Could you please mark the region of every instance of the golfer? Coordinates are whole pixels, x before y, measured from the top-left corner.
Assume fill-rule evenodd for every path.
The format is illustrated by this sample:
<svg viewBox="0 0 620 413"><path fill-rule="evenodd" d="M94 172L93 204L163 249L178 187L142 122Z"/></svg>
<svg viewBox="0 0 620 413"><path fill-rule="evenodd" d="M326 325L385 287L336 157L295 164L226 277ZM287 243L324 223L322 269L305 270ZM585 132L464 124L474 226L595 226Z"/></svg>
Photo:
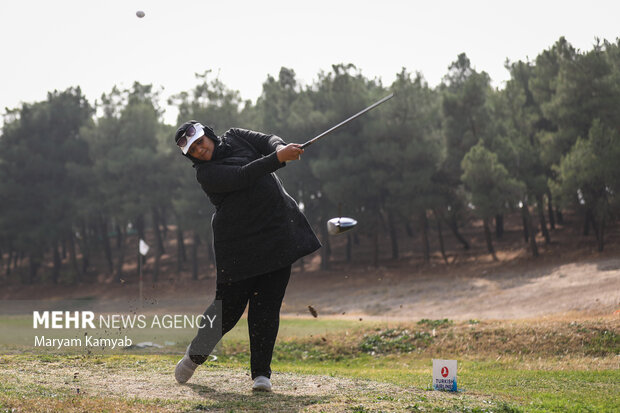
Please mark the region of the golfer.
<svg viewBox="0 0 620 413"><path fill-rule="evenodd" d="M232 127L219 138L211 128L195 121L189 121L180 126L175 135L175 142L184 156L193 162L197 179L216 210L212 217L213 239L217 272L215 300L205 312L202 326L188 347L186 353L176 366L175 377L179 383L186 383L200 364L204 363L221 337L235 326L249 302L248 321L251 357L250 361L253 390L271 391L271 360L279 325L280 308L290 276L292 262L317 250L321 245L294 199L286 192L278 178L273 172L285 166L288 161L298 160L303 152L299 144L286 144L280 137ZM219 318L220 332L208 321Z"/></svg>

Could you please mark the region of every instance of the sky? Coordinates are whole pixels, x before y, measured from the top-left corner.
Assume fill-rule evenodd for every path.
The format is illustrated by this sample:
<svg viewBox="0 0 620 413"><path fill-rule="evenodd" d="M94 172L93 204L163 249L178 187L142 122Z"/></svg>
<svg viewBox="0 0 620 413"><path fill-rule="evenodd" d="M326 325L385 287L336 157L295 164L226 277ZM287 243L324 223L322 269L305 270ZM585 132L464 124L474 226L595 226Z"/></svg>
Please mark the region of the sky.
<svg viewBox="0 0 620 413"><path fill-rule="evenodd" d="M53 0L0 0L0 112L45 99L48 92L79 85L91 104L114 86L129 87L136 81L162 88L165 123L176 124L176 109L165 105L166 98L182 91L190 91L198 82L194 74L210 70L230 88L239 91L243 99L256 100L268 75L277 76L281 66L292 68L303 85L310 85L321 71L329 71L334 63L354 63L367 78L380 78L387 87L403 67L412 72L420 71L431 86L439 84L458 54L466 52L476 70L489 73L495 87L501 88L509 77L504 61L532 60L563 36L577 49L589 51L598 38L614 41L620 36L620 1L600 0L581 1L569 0L494 0L355 0L226 0ZM141 19L135 15L141 9L147 14Z"/></svg>

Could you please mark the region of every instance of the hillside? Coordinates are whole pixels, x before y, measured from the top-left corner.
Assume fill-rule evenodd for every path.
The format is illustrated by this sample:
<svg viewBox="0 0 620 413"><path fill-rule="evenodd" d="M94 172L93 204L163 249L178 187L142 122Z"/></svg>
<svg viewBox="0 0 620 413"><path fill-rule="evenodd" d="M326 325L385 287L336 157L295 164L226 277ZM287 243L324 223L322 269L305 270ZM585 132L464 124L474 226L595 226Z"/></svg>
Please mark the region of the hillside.
<svg viewBox="0 0 620 413"><path fill-rule="evenodd" d="M546 246L540 234L538 240L541 256L532 259L523 240L518 214L507 218L503 238L494 241L499 261L495 263L486 251L480 221L473 220L461 231L472 247L465 252L452 234L444 231L448 264L438 251L437 232L429 231L432 255L430 264L423 263L419 233L410 238L404 228L398 237L400 254L399 259L391 259L390 241L386 234L380 238L380 262L378 268L372 265L372 242L358 232L359 245L353 245L352 261L348 264L345 259L346 236L331 237L332 253L329 270L321 270L319 253L305 259L303 269L299 263L295 265L283 306L283 313L298 316L310 316L307 306L311 305L323 316L407 319L433 318L470 319L503 319L526 318L571 312L610 313L620 307L620 246L618 228L609 231L606 249L603 253L596 252L595 236L583 237L578 219L570 216L564 225L551 232L552 243ZM215 281L213 264L209 263L206 248L199 248L200 280L191 280L190 264L186 262L181 273L176 273L176 240L171 229L166 241L166 254L162 256L162 269L158 283L151 282L154 257L150 254L144 267L145 297L151 300L182 298L186 301L206 302L214 296ZM4 283L1 296L5 299L59 299L66 298L135 299L138 295L136 259L129 253L123 283L118 285L109 274L89 274L89 280L78 285L41 283L33 285L23 285L14 279Z"/></svg>

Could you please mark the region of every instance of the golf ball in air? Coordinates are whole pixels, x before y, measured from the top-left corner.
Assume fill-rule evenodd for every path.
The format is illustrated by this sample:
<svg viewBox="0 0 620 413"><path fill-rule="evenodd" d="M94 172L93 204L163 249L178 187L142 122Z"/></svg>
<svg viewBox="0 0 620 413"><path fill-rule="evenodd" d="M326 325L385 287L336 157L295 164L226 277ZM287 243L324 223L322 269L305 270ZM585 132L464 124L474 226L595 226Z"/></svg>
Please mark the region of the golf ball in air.
<svg viewBox="0 0 620 413"><path fill-rule="evenodd" d="M145 15L144 11L140 10L136 12L136 16L140 18L143 18Z"/></svg>

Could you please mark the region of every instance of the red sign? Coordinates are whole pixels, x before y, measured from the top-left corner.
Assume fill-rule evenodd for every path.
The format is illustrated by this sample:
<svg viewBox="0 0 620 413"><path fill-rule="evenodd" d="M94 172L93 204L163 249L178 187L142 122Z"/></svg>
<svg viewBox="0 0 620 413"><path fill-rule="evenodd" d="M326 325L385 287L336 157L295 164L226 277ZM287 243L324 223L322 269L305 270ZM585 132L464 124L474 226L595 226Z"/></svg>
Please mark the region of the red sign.
<svg viewBox="0 0 620 413"><path fill-rule="evenodd" d="M444 378L448 376L449 372L448 368L444 366L441 370L441 374Z"/></svg>

